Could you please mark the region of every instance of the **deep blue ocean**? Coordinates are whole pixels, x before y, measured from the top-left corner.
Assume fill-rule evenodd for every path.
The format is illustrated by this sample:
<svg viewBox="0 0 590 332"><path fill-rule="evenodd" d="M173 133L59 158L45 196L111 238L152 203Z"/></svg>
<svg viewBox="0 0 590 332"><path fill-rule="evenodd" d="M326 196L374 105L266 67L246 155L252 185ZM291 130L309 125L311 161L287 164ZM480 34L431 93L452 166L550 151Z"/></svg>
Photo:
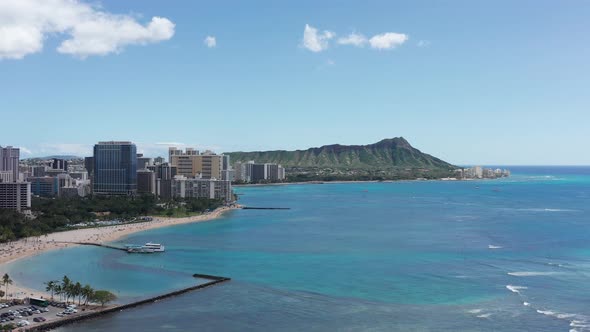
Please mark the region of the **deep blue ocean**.
<svg viewBox="0 0 590 332"><path fill-rule="evenodd" d="M59 331L381 331L590 331L590 167L510 167L513 176L499 180L329 184L247 187L236 188L243 205L291 207L290 210L236 210L215 221L177 226L134 234L118 243L162 242L168 248L165 254L135 255L100 248L80 247L51 252L14 263L10 267L11 277L32 288L67 274L70 278L115 292L123 302L158 294L194 284L193 272L231 277L231 282L63 328Z"/></svg>

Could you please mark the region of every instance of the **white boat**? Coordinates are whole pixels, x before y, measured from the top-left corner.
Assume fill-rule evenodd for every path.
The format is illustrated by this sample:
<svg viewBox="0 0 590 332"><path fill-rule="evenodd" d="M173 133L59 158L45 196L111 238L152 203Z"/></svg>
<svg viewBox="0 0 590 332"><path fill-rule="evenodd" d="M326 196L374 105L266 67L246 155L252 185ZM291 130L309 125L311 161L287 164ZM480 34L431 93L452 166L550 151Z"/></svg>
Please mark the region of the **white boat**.
<svg viewBox="0 0 590 332"><path fill-rule="evenodd" d="M155 243L148 242L142 247L147 249L151 249L155 252L163 252L165 251L165 247L163 245Z"/></svg>
<svg viewBox="0 0 590 332"><path fill-rule="evenodd" d="M127 245L125 250L129 253L148 253L163 252L165 251L165 247L163 245L149 242L142 246L138 245Z"/></svg>

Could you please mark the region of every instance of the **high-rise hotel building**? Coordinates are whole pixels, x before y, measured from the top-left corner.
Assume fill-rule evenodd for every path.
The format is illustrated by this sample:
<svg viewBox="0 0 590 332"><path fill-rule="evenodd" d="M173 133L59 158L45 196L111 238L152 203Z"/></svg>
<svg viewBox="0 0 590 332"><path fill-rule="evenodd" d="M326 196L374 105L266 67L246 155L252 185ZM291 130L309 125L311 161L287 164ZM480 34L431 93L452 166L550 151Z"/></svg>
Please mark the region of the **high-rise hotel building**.
<svg viewBox="0 0 590 332"><path fill-rule="evenodd" d="M31 205L31 182L0 182L0 209L10 209L20 211L30 209Z"/></svg>
<svg viewBox="0 0 590 332"><path fill-rule="evenodd" d="M235 181L240 181L256 183L265 181L274 182L285 180L285 169L280 165L272 163L256 163L253 161L246 162L248 163L237 162L234 167L235 171L235 175L234 177Z"/></svg>
<svg viewBox="0 0 590 332"><path fill-rule="evenodd" d="M31 206L31 183L19 181L19 166L20 150L11 146L5 147L0 146L0 208L5 209L11 209L19 211L28 210Z"/></svg>
<svg viewBox="0 0 590 332"><path fill-rule="evenodd" d="M93 165L93 193L96 195L135 195L137 192L137 160L136 145L130 142L124 141L111 141L107 142L100 142L94 146Z"/></svg>
<svg viewBox="0 0 590 332"><path fill-rule="evenodd" d="M19 167L20 149L10 146L4 147L0 146L0 182L15 182L19 180Z"/></svg>
<svg viewBox="0 0 590 332"><path fill-rule="evenodd" d="M205 179L222 179L223 175L224 167L229 167L229 158L224 163L225 156L216 154L210 151L206 151L202 153L192 148L187 148L183 151L174 147L169 147L169 162L171 166L177 168L177 175L182 175L189 178L199 177Z"/></svg>

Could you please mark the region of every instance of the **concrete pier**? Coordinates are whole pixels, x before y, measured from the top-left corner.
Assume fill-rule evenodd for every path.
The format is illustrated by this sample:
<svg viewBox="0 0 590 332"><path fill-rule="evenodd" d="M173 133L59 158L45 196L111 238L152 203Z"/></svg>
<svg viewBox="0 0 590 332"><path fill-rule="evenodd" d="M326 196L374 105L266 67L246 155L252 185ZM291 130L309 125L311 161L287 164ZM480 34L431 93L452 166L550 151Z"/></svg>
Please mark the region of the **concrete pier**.
<svg viewBox="0 0 590 332"><path fill-rule="evenodd" d="M106 308L102 310L91 312L83 315L61 319L57 321L50 322L27 328L26 331L48 331L63 326L89 319L98 318L113 313L143 305L153 303L160 300L180 295L189 292L206 288L225 282L232 280L226 277L201 274L194 274L192 277L210 280L209 282L204 283L168 293L146 299L130 303Z"/></svg>
<svg viewBox="0 0 590 332"><path fill-rule="evenodd" d="M63 241L58 243L76 244L78 245L95 246L102 247L112 249L124 251L127 251L127 249L125 248L113 246L105 244L96 243L88 242L67 242Z"/></svg>

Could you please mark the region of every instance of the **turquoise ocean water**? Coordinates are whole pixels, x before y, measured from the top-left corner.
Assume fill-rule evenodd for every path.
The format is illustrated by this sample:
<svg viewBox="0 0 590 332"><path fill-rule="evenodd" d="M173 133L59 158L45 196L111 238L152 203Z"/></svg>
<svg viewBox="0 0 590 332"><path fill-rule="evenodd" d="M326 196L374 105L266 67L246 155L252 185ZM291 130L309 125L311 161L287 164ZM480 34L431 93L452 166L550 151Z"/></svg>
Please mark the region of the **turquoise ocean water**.
<svg viewBox="0 0 590 332"><path fill-rule="evenodd" d="M177 226L134 234L118 243L162 242L167 248L167 253L155 255L130 255L122 252L90 247L59 250L14 263L9 268L12 277L33 288L64 275L117 293L123 302L180 288L195 282L191 277L194 272L232 277L232 282L60 329L64 331L190 331L242 331L246 330L329 331L590 331L590 167L512 167L513 177L500 180L451 182L442 181L238 187L242 204L254 206L287 206L292 210L239 210L213 222Z"/></svg>

